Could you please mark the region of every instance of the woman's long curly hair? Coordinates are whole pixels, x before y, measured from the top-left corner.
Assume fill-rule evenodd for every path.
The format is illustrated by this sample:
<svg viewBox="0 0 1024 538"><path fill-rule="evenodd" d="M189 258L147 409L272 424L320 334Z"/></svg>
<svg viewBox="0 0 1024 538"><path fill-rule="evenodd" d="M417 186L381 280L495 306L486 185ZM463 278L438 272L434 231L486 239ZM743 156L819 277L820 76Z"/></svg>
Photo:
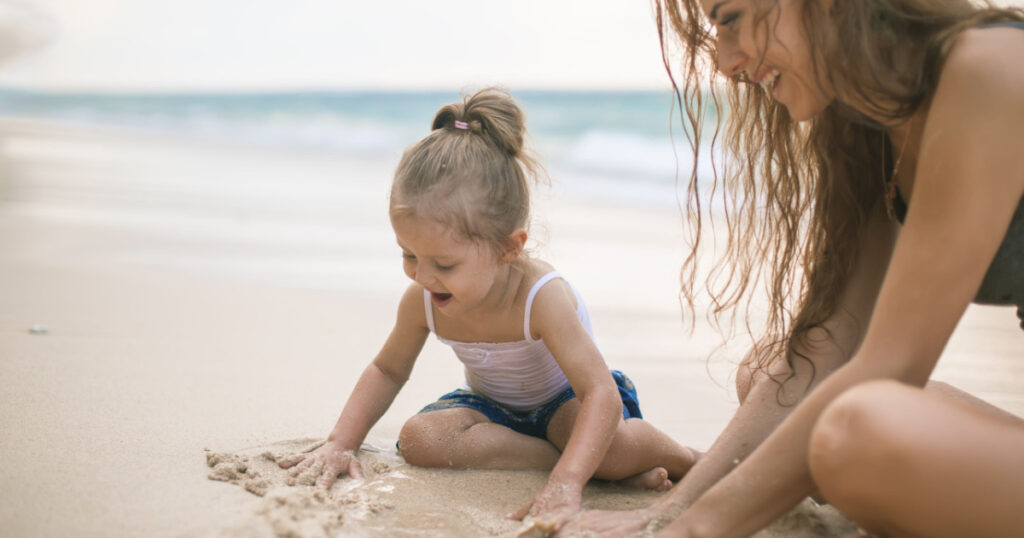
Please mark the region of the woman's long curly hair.
<svg viewBox="0 0 1024 538"><path fill-rule="evenodd" d="M681 269L681 299L693 311L696 298L705 292L710 300L708 318L720 331L733 326L739 312L755 344L746 360L749 367L762 370L780 356L786 358L790 373L779 382L793 377L794 362L810 344L808 334L834 313L857 258L859 241L870 215L881 207L887 163L892 163L885 127L908 121L931 97L954 39L964 29L989 23L1024 20L1024 10L962 0L792 0L806 34L814 67L818 87L843 88L843 94L809 122L794 123L786 109L741 74L730 78L716 72L716 37L697 0L653 0L664 64L675 88L676 100L695 159L687 188L686 213L691 250ZM711 238L703 224L711 221L711 205L724 206L725 241L710 267L699 267L700 242ZM768 29L779 0L749 0L755 24ZM767 318L760 330L751 325L752 295L760 289L768 298ZM700 154L712 154L715 172L708 192L702 192L697 173ZM853 99L860 103L874 120L842 103ZM701 147L710 136L710 150Z"/></svg>

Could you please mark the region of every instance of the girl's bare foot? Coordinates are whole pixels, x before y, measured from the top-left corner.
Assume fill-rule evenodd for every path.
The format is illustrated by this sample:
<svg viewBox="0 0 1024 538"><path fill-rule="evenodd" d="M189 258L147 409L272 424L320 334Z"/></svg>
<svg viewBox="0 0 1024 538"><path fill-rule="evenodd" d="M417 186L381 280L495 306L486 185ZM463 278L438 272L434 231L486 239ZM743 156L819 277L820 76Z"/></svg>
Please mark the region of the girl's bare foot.
<svg viewBox="0 0 1024 538"><path fill-rule="evenodd" d="M615 482L624 486L659 491L666 491L672 487L672 483L668 478L668 471L663 467L656 467L648 471L617 481Z"/></svg>

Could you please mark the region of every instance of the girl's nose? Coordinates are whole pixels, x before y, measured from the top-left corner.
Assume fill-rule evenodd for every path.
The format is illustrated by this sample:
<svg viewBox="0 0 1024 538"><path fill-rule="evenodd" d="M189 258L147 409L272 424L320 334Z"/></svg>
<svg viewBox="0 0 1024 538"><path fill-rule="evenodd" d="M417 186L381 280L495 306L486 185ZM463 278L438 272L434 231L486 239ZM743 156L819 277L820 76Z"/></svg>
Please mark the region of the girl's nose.
<svg viewBox="0 0 1024 538"><path fill-rule="evenodd" d="M421 266L424 264L418 264L413 275L413 280L419 284L425 287L429 287L428 284L432 284L433 279L433 275L428 271Z"/></svg>

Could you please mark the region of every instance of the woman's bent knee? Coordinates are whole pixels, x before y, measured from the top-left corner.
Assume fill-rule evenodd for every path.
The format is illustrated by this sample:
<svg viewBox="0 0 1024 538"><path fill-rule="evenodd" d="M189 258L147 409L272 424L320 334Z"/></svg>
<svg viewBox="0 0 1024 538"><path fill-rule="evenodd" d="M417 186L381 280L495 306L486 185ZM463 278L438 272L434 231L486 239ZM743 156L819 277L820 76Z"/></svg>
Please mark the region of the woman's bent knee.
<svg viewBox="0 0 1024 538"><path fill-rule="evenodd" d="M918 390L891 380L867 382L847 390L826 407L812 431L809 447L809 465L812 477L819 489L830 502L841 505L845 502L854 502L863 495L868 495L881 484L891 468L908 455L908 444L898 418L899 402L911 391Z"/></svg>
<svg viewBox="0 0 1024 538"><path fill-rule="evenodd" d="M740 404L744 403L754 381L754 368L749 364L745 362L740 364L737 370L735 382L737 396Z"/></svg>

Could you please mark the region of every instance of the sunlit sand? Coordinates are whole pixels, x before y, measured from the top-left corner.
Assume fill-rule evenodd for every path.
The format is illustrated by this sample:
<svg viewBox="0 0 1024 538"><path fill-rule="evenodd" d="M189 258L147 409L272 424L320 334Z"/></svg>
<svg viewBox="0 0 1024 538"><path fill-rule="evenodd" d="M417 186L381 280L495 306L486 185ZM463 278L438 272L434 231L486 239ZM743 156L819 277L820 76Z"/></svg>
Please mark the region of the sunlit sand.
<svg viewBox="0 0 1024 538"><path fill-rule="evenodd" d="M203 144L166 137L93 131L37 122L5 120L0 126L0 446L4 464L0 476L0 536L514 536L523 524L503 519L542 486L544 473L429 470L407 466L392 449L403 420L461 382L461 366L445 347L431 339L402 394L371 433L362 456L364 480L342 479L328 493L289 479L272 461L282 454L306 448L328 432L357 377L390 331L396 303L406 284L385 212L392 162L321 153ZM636 383L645 417L685 444L707 449L736 407L728 357L705 361L718 338L699 318L690 336L674 290L683 253L681 219L673 206L643 207L587 201L564 192L553 169L554 188L539 192L535 249L571 279L588 303L598 343L610 365L625 370ZM1024 414L1024 336L1011 309L973 306L949 345L935 375L1018 414ZM760 536L842 536L852 528L832 510L807 502ZM585 507L628 509L652 503L660 494L595 482L584 491Z"/></svg>

